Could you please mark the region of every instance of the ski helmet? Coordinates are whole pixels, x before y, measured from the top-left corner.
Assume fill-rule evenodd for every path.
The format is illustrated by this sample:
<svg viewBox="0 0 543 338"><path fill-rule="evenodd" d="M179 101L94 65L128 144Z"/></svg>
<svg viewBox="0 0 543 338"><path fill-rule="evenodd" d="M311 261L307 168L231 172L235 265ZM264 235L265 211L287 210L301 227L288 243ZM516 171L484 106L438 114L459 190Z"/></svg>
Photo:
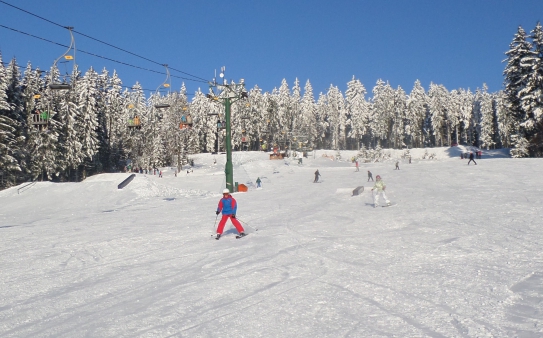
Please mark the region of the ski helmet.
<svg viewBox="0 0 543 338"><path fill-rule="evenodd" d="M224 194L229 194L230 193L229 189L225 189L221 192Z"/></svg>
<svg viewBox="0 0 543 338"><path fill-rule="evenodd" d="M380 179L381 177L382 176L378 175L377 174L376 179Z"/></svg>

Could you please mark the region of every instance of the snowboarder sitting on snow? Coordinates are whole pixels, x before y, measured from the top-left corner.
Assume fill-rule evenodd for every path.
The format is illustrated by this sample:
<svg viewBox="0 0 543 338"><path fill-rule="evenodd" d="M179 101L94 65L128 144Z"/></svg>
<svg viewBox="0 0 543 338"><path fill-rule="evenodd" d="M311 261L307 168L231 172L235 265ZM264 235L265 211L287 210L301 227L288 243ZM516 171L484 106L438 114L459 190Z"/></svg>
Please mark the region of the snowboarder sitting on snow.
<svg viewBox="0 0 543 338"><path fill-rule="evenodd" d="M380 175L376 175L376 181L374 187L371 189L373 194L373 190L376 190L376 194L374 196L374 207L378 207L379 205L379 193L382 193L383 197L388 205L390 205L390 200L387 198L385 193L386 185L384 181L382 181Z"/></svg>
<svg viewBox="0 0 543 338"><path fill-rule="evenodd" d="M321 176L318 170L318 168L315 173L315 176L314 183L317 183L319 179L319 176Z"/></svg>
<svg viewBox="0 0 543 338"><path fill-rule="evenodd" d="M217 229L217 233L215 239L219 240L223 232L224 227L226 222L229 218L239 233L240 238L241 237L245 236L244 229L240 223L236 218L237 205L236 201L230 194L229 189L223 189L223 198L219 202L216 213L218 215L222 212L222 217L220 221Z"/></svg>
<svg viewBox="0 0 543 338"><path fill-rule="evenodd" d="M372 175L371 171L368 170L368 183L370 179L373 181L374 181Z"/></svg>
<svg viewBox="0 0 543 338"><path fill-rule="evenodd" d="M475 164L476 166L477 164L474 160L474 156L473 152L470 152L468 164L469 165L472 160Z"/></svg>

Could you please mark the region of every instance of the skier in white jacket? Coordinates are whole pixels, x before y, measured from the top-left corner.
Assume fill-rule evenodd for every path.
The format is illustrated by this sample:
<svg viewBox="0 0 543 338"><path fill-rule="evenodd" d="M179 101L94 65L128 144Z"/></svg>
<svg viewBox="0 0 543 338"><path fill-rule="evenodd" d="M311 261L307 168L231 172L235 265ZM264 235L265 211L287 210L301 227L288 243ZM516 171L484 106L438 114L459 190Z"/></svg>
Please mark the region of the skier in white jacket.
<svg viewBox="0 0 543 338"><path fill-rule="evenodd" d="M374 207L378 207L379 205L379 194L381 193L387 204L387 206L391 204L387 197L385 193L386 186L385 182L381 179L380 175L376 175L376 181L374 187L371 189L373 194L373 190L376 190L376 193L374 195Z"/></svg>

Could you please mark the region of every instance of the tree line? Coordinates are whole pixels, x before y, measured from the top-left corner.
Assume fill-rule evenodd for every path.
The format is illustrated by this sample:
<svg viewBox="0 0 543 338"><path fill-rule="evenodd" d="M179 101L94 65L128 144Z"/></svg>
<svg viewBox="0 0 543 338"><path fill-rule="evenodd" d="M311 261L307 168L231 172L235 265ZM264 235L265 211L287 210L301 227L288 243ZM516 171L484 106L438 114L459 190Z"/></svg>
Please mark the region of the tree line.
<svg viewBox="0 0 543 338"><path fill-rule="evenodd" d="M487 149L504 147L511 148L514 157L541 156L543 135L543 31L539 22L529 35L520 26L506 54L503 91L490 94L485 84L473 91L469 89L447 89L442 85L431 83L427 91L417 79L409 93L399 86L395 89L387 82L378 79L369 96L365 87L354 75L343 94L337 86L331 85L326 92L315 97L311 83L307 79L303 91L297 78L291 88L286 80L270 92L263 92L257 85L249 90L247 99L236 101L232 107L232 146L238 150L259 150L264 144L303 149L319 148L334 149L439 147L458 144L475 146ZM98 73L92 68L83 73L75 66L71 74L62 74L55 66L46 72L33 68L29 62L23 72L14 58L5 66L0 56L0 157L1 187L7 187L28 180L80 180L90 174L123 170L129 161L135 167L149 168L182 165L190 153L222 151L225 138L221 123L224 119L224 106L208 98L209 89L199 89L192 95L187 94L184 84L179 91L157 92L147 96L139 83L125 89L116 71L111 74L105 69ZM54 90L50 84L69 83L69 89Z"/></svg>

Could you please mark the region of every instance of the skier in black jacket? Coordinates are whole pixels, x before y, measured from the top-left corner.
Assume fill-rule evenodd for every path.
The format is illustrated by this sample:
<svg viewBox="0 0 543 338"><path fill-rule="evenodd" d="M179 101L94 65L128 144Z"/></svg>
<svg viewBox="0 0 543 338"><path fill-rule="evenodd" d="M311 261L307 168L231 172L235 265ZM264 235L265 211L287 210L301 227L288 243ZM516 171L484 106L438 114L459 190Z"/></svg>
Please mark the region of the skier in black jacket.
<svg viewBox="0 0 543 338"><path fill-rule="evenodd" d="M473 152L470 152L468 164L469 165L472 160L475 164L476 166L477 164L474 160L474 156Z"/></svg>
<svg viewBox="0 0 543 338"><path fill-rule="evenodd" d="M315 178L313 183L318 183L319 177L320 176L321 176L318 169L317 169L315 173Z"/></svg>

